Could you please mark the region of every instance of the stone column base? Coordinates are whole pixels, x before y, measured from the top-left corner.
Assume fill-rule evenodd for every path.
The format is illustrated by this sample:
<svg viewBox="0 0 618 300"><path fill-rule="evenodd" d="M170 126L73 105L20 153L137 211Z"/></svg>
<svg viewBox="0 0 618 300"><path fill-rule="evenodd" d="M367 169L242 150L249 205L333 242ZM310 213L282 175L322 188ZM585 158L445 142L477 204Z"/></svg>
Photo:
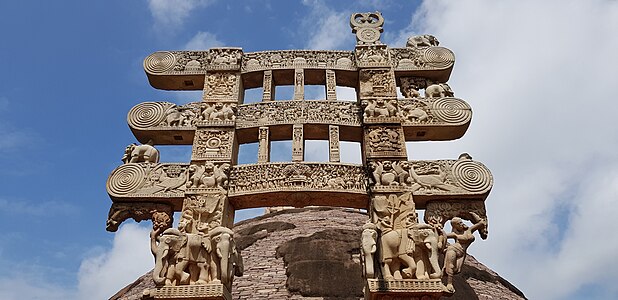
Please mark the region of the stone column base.
<svg viewBox="0 0 618 300"><path fill-rule="evenodd" d="M166 286L149 290L145 290L142 299L147 300L156 300L160 299L171 300L182 300L186 299L197 300L231 300L232 298L230 291L222 284L208 284L204 285L195 285L173 286Z"/></svg>
<svg viewBox="0 0 618 300"><path fill-rule="evenodd" d="M410 279L391 280L367 279L367 284L365 288L365 300L396 299L419 299L424 300L439 299L443 296L447 296L452 295L446 291L446 289L440 279L430 279L426 280Z"/></svg>

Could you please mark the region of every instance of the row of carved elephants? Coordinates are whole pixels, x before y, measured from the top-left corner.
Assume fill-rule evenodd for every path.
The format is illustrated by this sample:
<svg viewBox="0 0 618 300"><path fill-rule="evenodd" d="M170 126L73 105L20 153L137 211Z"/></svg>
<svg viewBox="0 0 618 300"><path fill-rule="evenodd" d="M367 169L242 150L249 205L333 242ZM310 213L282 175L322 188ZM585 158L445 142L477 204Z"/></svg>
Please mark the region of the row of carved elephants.
<svg viewBox="0 0 618 300"><path fill-rule="evenodd" d="M373 191L411 191L422 203L433 200L460 198L461 199L484 199L493 185L493 179L489 170L482 164L464 155L457 160L417 161L380 161L371 164L369 177L364 166L360 165L333 163L267 163L231 166L225 163L207 163L203 166L197 165L162 163L129 163L121 165L110 174L107 183L107 191L114 201L125 201L129 199L163 199L170 198L183 199L187 191L194 188L205 188L212 189L223 188L228 189L230 197L244 195L286 191L327 192L340 193L367 194L367 184L372 181ZM317 186L315 182L324 183Z"/></svg>
<svg viewBox="0 0 618 300"><path fill-rule="evenodd" d="M216 227L207 234L186 233L174 228L169 228L157 235L155 231L151 234L151 250L155 258L155 266L153 272L153 280L157 286L171 286L213 283L221 283L230 289L232 281L234 276L242 276L243 270L243 264L240 252L236 247L233 237L233 231L225 227Z"/></svg>

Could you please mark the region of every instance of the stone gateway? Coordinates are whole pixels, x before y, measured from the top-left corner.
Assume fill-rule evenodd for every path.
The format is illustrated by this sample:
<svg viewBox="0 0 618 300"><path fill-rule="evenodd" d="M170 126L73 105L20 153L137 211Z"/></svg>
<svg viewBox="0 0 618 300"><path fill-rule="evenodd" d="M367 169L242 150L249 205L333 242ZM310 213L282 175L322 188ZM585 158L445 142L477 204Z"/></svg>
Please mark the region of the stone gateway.
<svg viewBox="0 0 618 300"><path fill-rule="evenodd" d="M332 292L334 279L361 280L365 299L437 299L459 293L453 277L462 272L468 246L475 240L475 231L485 240L488 232L485 201L493 185L491 172L465 152L456 159L408 160L406 142L454 140L464 135L471 121L471 108L465 101L456 97L448 82L454 63L454 54L430 35L410 37L405 48L392 48L380 42L384 19L379 12L353 14L349 21L358 43L353 51L321 51L297 50L244 53L241 48L212 48L206 51L157 51L144 59L144 69L152 87L166 90L203 90L201 101L182 105L165 102L145 102L132 107L127 116L129 127L141 145L128 145L121 164L108 177L107 190L113 202L107 222L107 229L114 232L125 219L152 220L151 247L155 262L152 278L155 286L144 290L142 299L232 299L234 279L244 273L243 252L248 240L233 230L234 213L238 209L281 206L331 206L366 210L365 222L346 232L329 232L319 235L320 242L332 259L357 251L360 267L346 266L344 274L335 274L328 262L317 279L304 273L299 246L283 245L277 248L276 255L284 260L290 273L288 289ZM187 163L160 163L156 145L192 145L191 161ZM304 140L325 140L329 142L329 162L306 162L304 156ZM340 163L340 141L361 142L363 165ZM270 143L282 140L292 140L292 161L270 163ZM239 144L258 143L257 164L237 165ZM326 100L305 100L304 85L324 85ZM274 102L277 85L294 85L293 99ZM262 102L244 104L244 90L262 87ZM355 88L357 99L339 99L335 86ZM178 228L172 228L173 212L181 212ZM297 242L308 247L316 247L310 236ZM329 252L329 241L345 253ZM419 220L416 209L425 209L424 220ZM340 292L356 298L354 288ZM451 233L442 228L447 222L452 226ZM357 245L349 249L351 236ZM397 96L398 87L404 98Z"/></svg>

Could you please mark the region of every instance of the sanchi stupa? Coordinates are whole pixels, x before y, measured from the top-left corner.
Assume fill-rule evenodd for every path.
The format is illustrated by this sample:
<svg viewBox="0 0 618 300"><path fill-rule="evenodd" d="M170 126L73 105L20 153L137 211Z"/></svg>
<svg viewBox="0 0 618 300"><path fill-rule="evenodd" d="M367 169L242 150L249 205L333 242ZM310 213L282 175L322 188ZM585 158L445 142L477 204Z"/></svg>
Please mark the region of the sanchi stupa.
<svg viewBox="0 0 618 300"><path fill-rule="evenodd" d="M240 48L214 48L204 51L158 51L144 59L144 69L152 87L167 90L203 90L201 101L180 105L168 102L140 102L128 112L128 124L140 144L128 145L122 163L108 178L107 190L113 202L107 222L107 230L114 231L127 219L152 221L150 248L155 260L153 271L119 292L111 299L420 299L526 299L520 291L466 253L476 234L485 239L489 233L485 202L494 183L489 169L465 152L455 159L409 160L405 142L454 140L464 136L473 115L467 102L456 97L447 83L454 65L455 55L430 34L410 37L405 48L391 48L380 41L384 20L379 12L351 14L350 24L358 42L352 51L290 50L246 53ZM190 163L160 163L156 145L193 145ZM327 140L329 145L329 162L307 162L304 157L306 140ZM362 164L340 163L340 141L361 142ZM263 216L233 224L236 209L284 206L299 207L295 209L273 209ZM270 162L271 141L292 141L291 162ZM238 164L239 144L258 143L257 164ZM304 85L324 85L326 99L305 99ZM293 99L275 101L275 86L293 85ZM244 104L245 90L262 88L261 102ZM355 88L357 99L339 99L336 86ZM177 228L172 227L173 212L181 212ZM418 219L417 209L425 210L423 220ZM398 87L403 97L397 97Z"/></svg>

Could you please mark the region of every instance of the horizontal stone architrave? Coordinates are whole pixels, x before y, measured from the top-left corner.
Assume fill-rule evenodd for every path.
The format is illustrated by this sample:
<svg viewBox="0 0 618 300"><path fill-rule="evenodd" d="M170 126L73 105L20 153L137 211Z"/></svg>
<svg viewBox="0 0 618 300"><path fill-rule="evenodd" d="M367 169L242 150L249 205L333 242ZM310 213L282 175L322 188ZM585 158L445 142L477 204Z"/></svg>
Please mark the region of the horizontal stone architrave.
<svg viewBox="0 0 618 300"><path fill-rule="evenodd" d="M369 203L369 196L367 191L368 171L372 181L376 181L375 169L368 170L362 165L338 163L278 162L233 166L229 178L228 194L230 203L237 209L273 206L305 206L310 205L367 208ZM372 185L371 192L381 194L411 192L417 208L424 209L428 201L485 201L493 185L493 178L489 170L482 163L465 158L455 160L406 161L410 167L401 167L401 163L390 171L382 169L379 173L389 172L396 175L403 183L383 185ZM182 201L187 193L186 185L188 164L164 163L160 164L142 163L129 163L117 167L110 175L107 181L107 191L114 202L145 202L166 203L172 206L175 211L181 211ZM401 177L402 171L406 176Z"/></svg>
<svg viewBox="0 0 618 300"><path fill-rule="evenodd" d="M145 143L152 139L156 145L192 145L195 131L199 127L235 127L239 144L258 142L258 127L270 127L271 141L282 140L290 140L293 124L304 123L304 138L311 140L328 140L328 125L340 125L340 140L358 142L362 140L361 106L355 102L347 101L307 100L302 101L296 100L278 101L280 100L239 105L235 121L202 121L200 105L204 102L194 102L183 105L178 105L168 102L143 102L133 107L128 114L127 120L130 128L138 141ZM451 97L445 98L398 99L399 115L395 118L400 118L406 141L452 140L462 137L471 122L472 113L469 105L463 100Z"/></svg>
<svg viewBox="0 0 618 300"><path fill-rule="evenodd" d="M144 59L144 69L151 85L155 88L167 90L201 90L204 85L204 76L207 72L228 71L240 71L242 75L243 87L248 88L262 87L263 71L273 70L273 79L276 85L291 85L289 73L296 69L305 69L305 84L324 84L324 70L332 70L336 72L337 85L355 87L358 83L358 74L357 59L354 51L290 50L250 52L245 53L239 48L213 48L206 51L163 51L155 52ZM454 63L454 55L449 49L441 47L430 47L422 49L410 48L389 48L390 62L397 77L402 76L419 76L441 82L446 82L450 76ZM223 60L216 58L226 52L231 58L227 57Z"/></svg>

